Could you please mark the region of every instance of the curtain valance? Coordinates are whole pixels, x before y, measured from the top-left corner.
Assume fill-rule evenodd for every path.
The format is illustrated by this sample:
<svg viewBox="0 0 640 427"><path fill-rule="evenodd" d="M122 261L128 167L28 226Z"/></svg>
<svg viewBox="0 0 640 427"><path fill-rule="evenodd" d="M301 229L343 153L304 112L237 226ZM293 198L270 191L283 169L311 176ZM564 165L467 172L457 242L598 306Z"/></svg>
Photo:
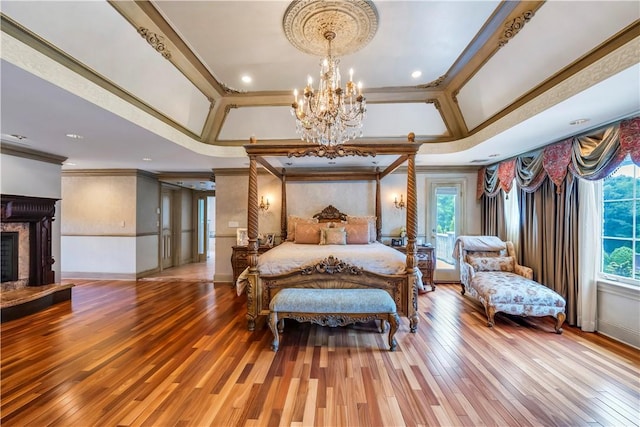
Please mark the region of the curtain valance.
<svg viewBox="0 0 640 427"><path fill-rule="evenodd" d="M587 135L573 137L550 145L539 150L521 155L480 169L478 175L477 199L484 195L494 198L502 188L507 193L515 179L517 187L526 192L535 192L548 176L555 185L558 192L561 188L561 184L569 171L577 177L589 180L603 179L616 169L628 154L636 165L640 166L640 115L615 124Z"/></svg>

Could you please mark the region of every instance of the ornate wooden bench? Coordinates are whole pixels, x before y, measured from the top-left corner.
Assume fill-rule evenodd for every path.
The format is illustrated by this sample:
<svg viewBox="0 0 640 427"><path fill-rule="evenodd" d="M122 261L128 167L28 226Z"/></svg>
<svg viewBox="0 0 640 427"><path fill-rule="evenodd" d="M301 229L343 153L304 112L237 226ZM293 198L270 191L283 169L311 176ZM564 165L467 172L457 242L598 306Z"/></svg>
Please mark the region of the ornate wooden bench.
<svg viewBox="0 0 640 427"><path fill-rule="evenodd" d="M381 320L380 332L384 332L386 322L390 324L388 339L390 350L394 352L397 346L395 336L400 320L396 310L396 304L386 291L378 289L324 289L302 288L287 288L279 291L270 302L269 326L274 336L272 347L273 351L277 351L279 347L279 333L283 333L284 325L284 319L288 318L303 322L310 322L325 326L333 327L374 320Z"/></svg>

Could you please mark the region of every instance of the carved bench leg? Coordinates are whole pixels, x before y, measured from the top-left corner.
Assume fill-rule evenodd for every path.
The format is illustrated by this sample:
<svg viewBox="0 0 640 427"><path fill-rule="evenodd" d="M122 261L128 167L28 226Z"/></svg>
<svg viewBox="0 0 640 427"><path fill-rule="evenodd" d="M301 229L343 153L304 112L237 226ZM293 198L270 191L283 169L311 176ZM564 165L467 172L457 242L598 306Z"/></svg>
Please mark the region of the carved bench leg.
<svg viewBox="0 0 640 427"><path fill-rule="evenodd" d="M269 315L269 319L268 323L271 330L274 336L274 338L272 344L272 350L276 353L279 347L278 321L278 317L277 312L271 312Z"/></svg>
<svg viewBox="0 0 640 427"><path fill-rule="evenodd" d="M279 333L283 333L284 329L284 319L279 319L278 322L278 329Z"/></svg>
<svg viewBox="0 0 640 427"><path fill-rule="evenodd" d="M388 321L390 325L389 330L389 343L390 351L395 351L397 347L397 342L395 338L395 334L398 329L400 321L399 316L395 313L390 313L388 317Z"/></svg>
<svg viewBox="0 0 640 427"><path fill-rule="evenodd" d="M555 332L558 334L562 334L563 331L562 326L566 318L566 317L565 313L558 313L555 328Z"/></svg>

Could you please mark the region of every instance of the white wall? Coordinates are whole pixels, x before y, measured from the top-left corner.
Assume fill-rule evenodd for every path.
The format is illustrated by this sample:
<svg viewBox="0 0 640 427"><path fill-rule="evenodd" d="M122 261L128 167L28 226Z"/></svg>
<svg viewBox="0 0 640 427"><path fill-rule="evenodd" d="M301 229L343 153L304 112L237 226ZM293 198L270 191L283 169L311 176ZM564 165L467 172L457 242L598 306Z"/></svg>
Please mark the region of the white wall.
<svg viewBox="0 0 640 427"><path fill-rule="evenodd" d="M62 199L61 182L61 164L10 155L2 153L0 157L0 194L19 195L58 199ZM61 270L61 223L63 219L62 204L59 200L56 204L55 220L52 225L52 255L55 262L52 267L56 282L62 281Z"/></svg>
<svg viewBox="0 0 640 427"><path fill-rule="evenodd" d="M611 283L600 281L598 283L597 298L597 330L598 332L640 349L640 289L633 287L617 283Z"/></svg>
<svg viewBox="0 0 640 427"><path fill-rule="evenodd" d="M64 277L88 278L134 279L140 274L158 270L158 234L159 182L147 173L134 170L106 170L104 171L82 171L66 172L62 178L63 213L64 217L61 242L63 260L62 265L62 273Z"/></svg>

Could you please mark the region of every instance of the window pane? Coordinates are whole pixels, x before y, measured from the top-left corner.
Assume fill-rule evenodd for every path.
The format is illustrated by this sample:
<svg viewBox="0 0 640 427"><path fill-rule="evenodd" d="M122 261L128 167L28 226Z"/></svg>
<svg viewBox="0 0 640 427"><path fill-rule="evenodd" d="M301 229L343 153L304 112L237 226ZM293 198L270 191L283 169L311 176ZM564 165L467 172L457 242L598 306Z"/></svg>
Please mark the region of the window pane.
<svg viewBox="0 0 640 427"><path fill-rule="evenodd" d="M616 171L603 181L603 202L602 235L603 241L602 272L611 275L615 275L636 280L640 279L640 169L632 163L628 156Z"/></svg>
<svg viewBox="0 0 640 427"><path fill-rule="evenodd" d="M613 202L604 202L604 214L603 235L606 237L622 237L633 238L633 218L634 214L633 209L634 201L617 201Z"/></svg>
<svg viewBox="0 0 640 427"><path fill-rule="evenodd" d="M613 175L609 178L605 179L603 186L604 199L605 201L612 200L633 199L634 193L633 166L627 167L622 167ZM626 169L630 169L631 176L621 174L629 171Z"/></svg>
<svg viewBox="0 0 640 427"><path fill-rule="evenodd" d="M603 272L625 277L632 277L633 261L633 255L632 242L624 240L603 239L604 250L603 259Z"/></svg>

